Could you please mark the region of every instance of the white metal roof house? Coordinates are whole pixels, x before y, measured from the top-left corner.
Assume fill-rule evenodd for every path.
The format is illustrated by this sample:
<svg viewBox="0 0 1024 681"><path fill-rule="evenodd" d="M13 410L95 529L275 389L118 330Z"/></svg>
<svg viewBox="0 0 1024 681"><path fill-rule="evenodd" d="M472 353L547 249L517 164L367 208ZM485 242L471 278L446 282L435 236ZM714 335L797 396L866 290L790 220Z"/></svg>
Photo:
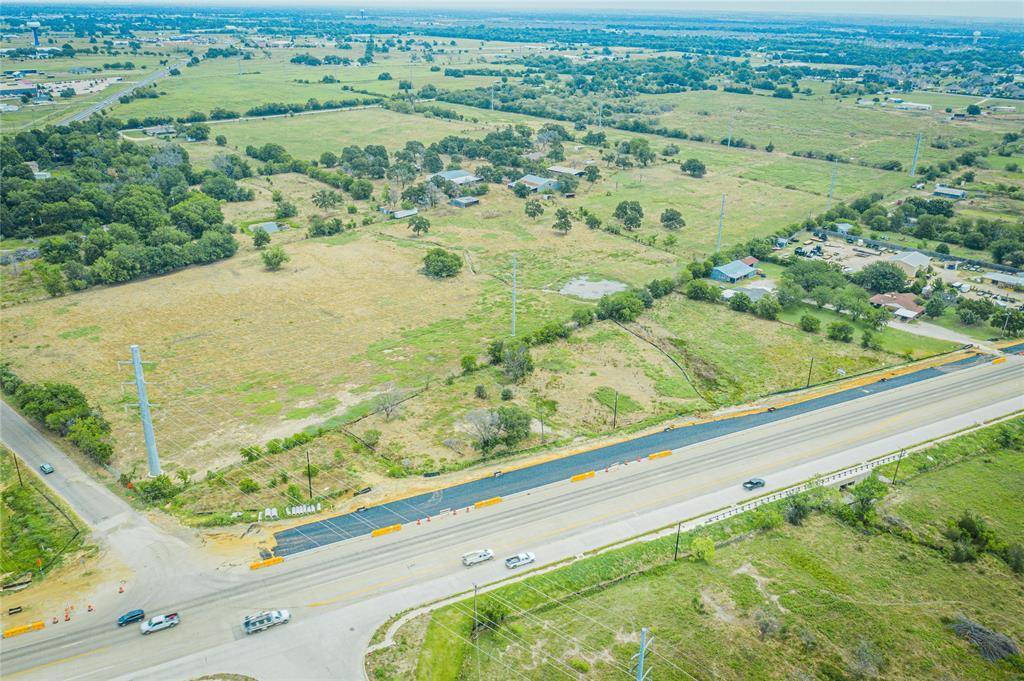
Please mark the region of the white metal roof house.
<svg viewBox="0 0 1024 681"><path fill-rule="evenodd" d="M453 170L442 171L428 176L428 180L438 177L442 178L458 186L475 183L481 180L482 178L462 169L451 169Z"/></svg>

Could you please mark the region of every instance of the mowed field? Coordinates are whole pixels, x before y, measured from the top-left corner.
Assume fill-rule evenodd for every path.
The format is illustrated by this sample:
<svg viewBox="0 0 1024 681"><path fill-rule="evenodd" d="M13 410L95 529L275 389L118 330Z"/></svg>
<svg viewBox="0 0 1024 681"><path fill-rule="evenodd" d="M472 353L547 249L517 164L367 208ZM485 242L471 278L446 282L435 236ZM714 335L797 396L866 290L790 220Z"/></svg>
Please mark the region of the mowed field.
<svg viewBox="0 0 1024 681"><path fill-rule="evenodd" d="M156 99L145 99L117 105L110 109L111 115L122 118L166 115L181 116L193 111L209 113L215 106L243 113L251 107L268 102L303 103L312 98L322 101L351 99L369 94L388 97L399 93L399 80L411 80L416 90L428 84L451 89L485 86L497 80L494 76L447 77L443 75L444 59L435 64L410 59L413 53L376 53L374 63L363 67L357 64L312 66L290 63L291 58L300 54L310 54L320 58L328 54L356 59L363 55L363 44L354 44L352 50L306 48L252 50L252 59L224 58L208 59L193 67L182 70L182 76L162 81L157 89L166 94ZM470 67L469 58L462 62L453 54L452 67ZM337 78L337 83L320 82L326 76ZM392 75L390 80L378 79L383 72ZM441 67L443 71L430 71L432 65Z"/></svg>
<svg viewBox="0 0 1024 681"><path fill-rule="evenodd" d="M810 96L799 95L790 100L774 98L767 94L743 95L718 91L701 91L664 95L649 95L641 99L671 109L658 117L660 125L706 135L716 140L727 138L731 127L733 139L741 138L762 148L770 143L784 153L810 150L835 153L868 164L897 160L908 170L912 162L917 134L923 134L921 163L926 164L958 156L964 149L935 149L928 142L939 136L966 140L972 148L993 142L1004 132L1019 129L1022 116L1002 116L973 121L947 121L943 106L936 105L930 112L896 111L890 106L857 106L855 98L836 99L834 95L823 93ZM903 96L909 101L917 101L913 92Z"/></svg>

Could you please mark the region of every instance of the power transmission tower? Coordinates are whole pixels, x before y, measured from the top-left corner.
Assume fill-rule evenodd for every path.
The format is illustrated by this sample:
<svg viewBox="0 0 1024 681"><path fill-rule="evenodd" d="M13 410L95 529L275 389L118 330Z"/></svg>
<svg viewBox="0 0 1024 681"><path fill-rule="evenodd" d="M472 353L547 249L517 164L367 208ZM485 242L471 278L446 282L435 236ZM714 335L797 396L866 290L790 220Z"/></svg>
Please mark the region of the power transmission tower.
<svg viewBox="0 0 1024 681"><path fill-rule="evenodd" d="M724 214L725 210L726 195L723 192L718 227L718 232L716 242L715 252L719 251L721 246L723 231Z"/></svg>
<svg viewBox="0 0 1024 681"><path fill-rule="evenodd" d="M144 376L140 351L138 345L131 345L131 362L134 372L134 379L137 395L138 403L134 406L138 408L142 422L147 453L149 475L153 477L161 475L161 470L152 421L150 406L147 391L147 386Z"/></svg>
<svg viewBox="0 0 1024 681"><path fill-rule="evenodd" d="M517 292L517 256L513 253L512 260L512 293L511 300L512 304L511 315L511 336L515 338L516 332L516 314Z"/></svg>
<svg viewBox="0 0 1024 681"><path fill-rule="evenodd" d="M647 655L653 644L654 637L649 635L649 630L646 628L642 628L641 634L640 651L631 658L632 665L630 668L630 673L635 673L635 681L646 681L650 673L650 668L645 665Z"/></svg>
<svg viewBox="0 0 1024 681"><path fill-rule="evenodd" d="M911 169L909 175L911 178L915 177L917 165L918 165L920 148L922 139L922 134L918 133L916 140L915 150Z"/></svg>
<svg viewBox="0 0 1024 681"><path fill-rule="evenodd" d="M733 133L733 124L735 113L735 108L731 113L729 123L727 141L727 148L731 148L731 144Z"/></svg>
<svg viewBox="0 0 1024 681"><path fill-rule="evenodd" d="M836 159L834 163L831 179L827 202L826 208L826 212L830 209L832 201L836 180L838 168L838 159Z"/></svg>

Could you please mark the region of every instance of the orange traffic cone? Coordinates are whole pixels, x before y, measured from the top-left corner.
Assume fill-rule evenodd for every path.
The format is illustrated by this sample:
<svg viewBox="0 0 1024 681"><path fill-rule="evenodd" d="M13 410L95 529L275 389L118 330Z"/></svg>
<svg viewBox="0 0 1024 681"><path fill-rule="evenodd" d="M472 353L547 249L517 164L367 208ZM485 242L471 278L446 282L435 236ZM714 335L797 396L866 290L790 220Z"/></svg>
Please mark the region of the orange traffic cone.
<svg viewBox="0 0 1024 681"><path fill-rule="evenodd" d="M54 616L52 619L52 624L57 624L58 622L59 621L57 616Z"/></svg>
<svg viewBox="0 0 1024 681"><path fill-rule="evenodd" d="M120 585L118 591L119 594L124 593L124 586L122 585Z"/></svg>
<svg viewBox="0 0 1024 681"><path fill-rule="evenodd" d="M92 603L88 604L88 612L93 612L94 610L94 608L92 604L90 604Z"/></svg>

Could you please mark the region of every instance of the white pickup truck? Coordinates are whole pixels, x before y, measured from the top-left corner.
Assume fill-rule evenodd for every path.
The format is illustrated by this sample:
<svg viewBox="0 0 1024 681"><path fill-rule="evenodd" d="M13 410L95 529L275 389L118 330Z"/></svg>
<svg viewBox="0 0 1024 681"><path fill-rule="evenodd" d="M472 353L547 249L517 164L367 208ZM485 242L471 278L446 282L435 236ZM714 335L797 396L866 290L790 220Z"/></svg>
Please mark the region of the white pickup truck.
<svg viewBox="0 0 1024 681"><path fill-rule="evenodd" d="M140 624L140 630L143 635L147 635L153 632L174 627L180 623L180 617L176 612L171 614L155 616L145 621Z"/></svg>

